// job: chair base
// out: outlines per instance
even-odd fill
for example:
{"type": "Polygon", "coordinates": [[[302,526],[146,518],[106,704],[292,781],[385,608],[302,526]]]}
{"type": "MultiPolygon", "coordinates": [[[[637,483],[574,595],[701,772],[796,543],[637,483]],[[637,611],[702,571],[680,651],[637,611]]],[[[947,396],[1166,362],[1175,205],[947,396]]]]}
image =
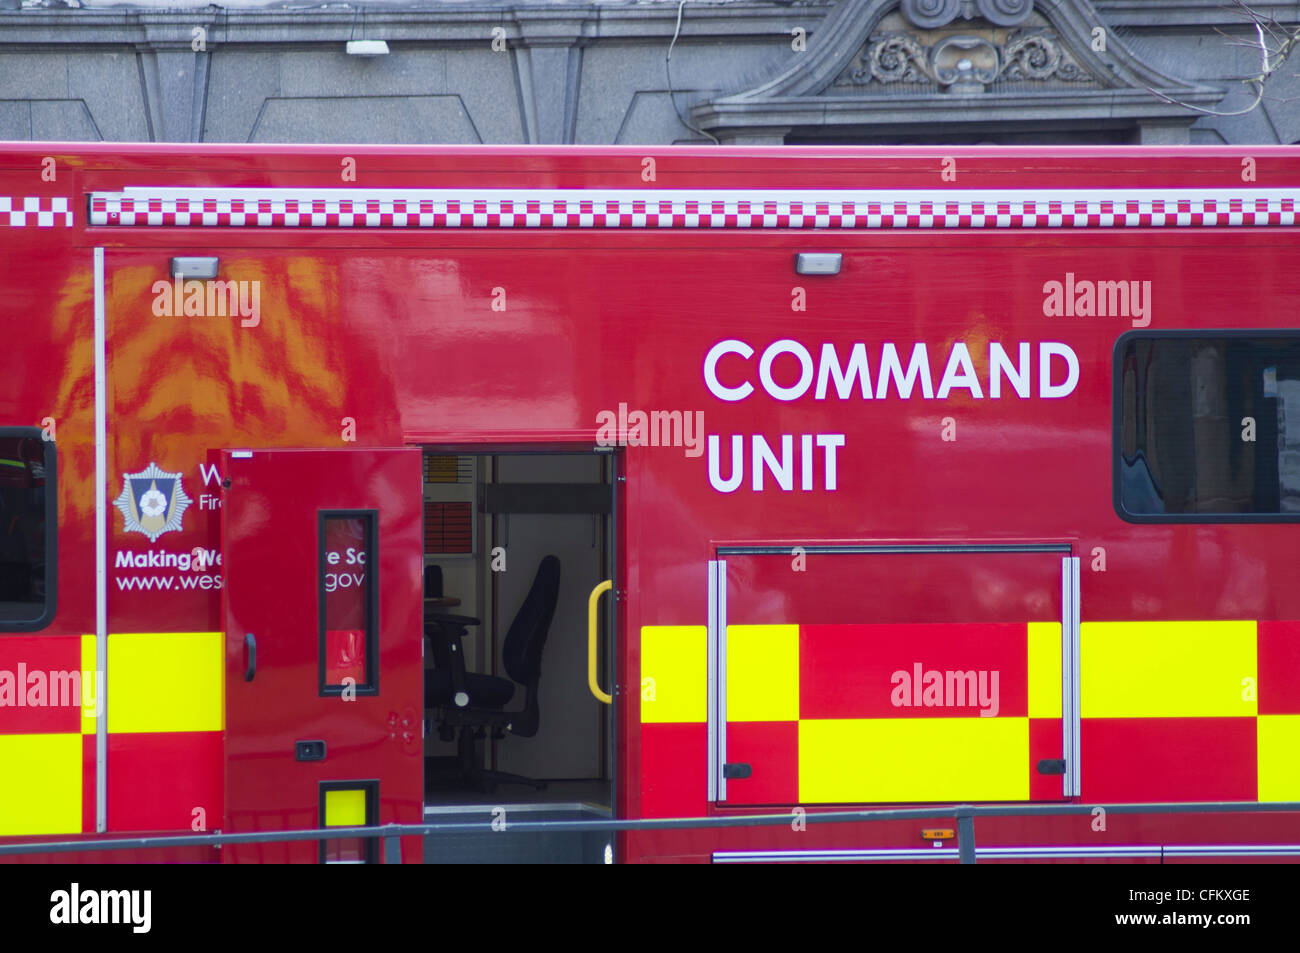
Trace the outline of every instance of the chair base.
{"type": "Polygon", "coordinates": [[[484,735],[483,731],[464,726],[459,728],[458,746],[455,772],[440,773],[439,780],[447,780],[455,776],[471,789],[492,794],[499,784],[517,784],[531,787],[539,791],[546,789],[546,782],[507,772],[497,771],[483,767],[478,755],[477,737],[484,735]]]}
{"type": "Polygon", "coordinates": [[[477,776],[483,785],[486,793],[492,793],[498,784],[517,784],[531,787],[539,792],[547,788],[546,782],[510,773],[484,769],[477,776]]]}

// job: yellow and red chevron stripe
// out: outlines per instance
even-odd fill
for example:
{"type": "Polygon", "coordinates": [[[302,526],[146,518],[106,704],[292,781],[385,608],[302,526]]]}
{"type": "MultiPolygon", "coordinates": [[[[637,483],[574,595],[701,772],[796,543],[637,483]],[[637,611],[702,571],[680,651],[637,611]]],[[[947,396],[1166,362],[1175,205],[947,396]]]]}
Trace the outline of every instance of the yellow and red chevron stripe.
{"type": "Polygon", "coordinates": [[[222,734],[224,723],[224,663],[222,633],[114,633],[108,637],[107,693],[102,692],[96,665],[95,636],[7,636],[0,640],[0,690],[7,671],[15,684],[21,670],[28,694],[0,702],[0,836],[70,834],[95,831],[96,737],[98,711],[106,694],[108,831],[192,829],[200,819],[206,828],[218,824],[222,810],[222,734]],[[40,694],[37,686],[60,679],[65,687],[61,695],[40,694]],[[76,681],[79,697],[74,699],[67,687],[76,681]]]}

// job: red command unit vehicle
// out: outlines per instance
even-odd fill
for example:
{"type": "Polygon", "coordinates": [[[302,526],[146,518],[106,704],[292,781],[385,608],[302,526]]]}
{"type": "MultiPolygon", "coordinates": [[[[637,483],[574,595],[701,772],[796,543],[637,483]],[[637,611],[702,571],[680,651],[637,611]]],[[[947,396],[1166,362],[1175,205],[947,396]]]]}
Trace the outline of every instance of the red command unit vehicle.
{"type": "MultiPolygon", "coordinates": [[[[1300,801],[1300,230],[1300,149],[638,149],[24,144],[0,146],[0,269],[4,306],[0,416],[0,836],[29,842],[198,831],[240,832],[498,817],[666,818],[791,813],[791,825],[491,842],[402,841],[402,860],[519,856],[630,861],[952,859],[950,822],[798,824],[799,815],[844,806],[1032,805],[1300,801]]],[[[1286,859],[1300,852],[1296,813],[1165,813],[980,818],[980,859],[1286,859]]],[[[113,859],[376,860],[374,843],[344,840],[121,852],[113,859]]]]}

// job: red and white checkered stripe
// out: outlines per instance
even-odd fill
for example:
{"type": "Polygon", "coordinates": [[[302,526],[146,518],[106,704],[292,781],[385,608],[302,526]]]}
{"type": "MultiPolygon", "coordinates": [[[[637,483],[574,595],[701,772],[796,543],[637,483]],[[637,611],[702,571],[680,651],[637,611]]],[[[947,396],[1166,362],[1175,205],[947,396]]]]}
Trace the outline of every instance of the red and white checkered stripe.
{"type": "Polygon", "coordinates": [[[69,199],[65,197],[18,197],[0,196],[0,227],[8,226],[13,227],[70,227],[74,224],[73,213],[69,207],[69,199]]]}
{"type": "Polygon", "coordinates": [[[97,193],[91,196],[90,224],[126,226],[380,228],[574,228],[662,229],[668,228],[833,229],[1164,227],[1296,225],[1296,199],[1290,194],[1239,194],[1171,193],[1111,198],[1014,197],[949,194],[839,192],[834,199],[801,198],[794,192],[764,192],[688,197],[650,193],[605,195],[592,191],[555,191],[489,196],[467,192],[366,193],[362,191],[293,193],[289,190],[252,190],[237,194],[178,194],[185,190],[132,190],[127,193],[97,193]]]}

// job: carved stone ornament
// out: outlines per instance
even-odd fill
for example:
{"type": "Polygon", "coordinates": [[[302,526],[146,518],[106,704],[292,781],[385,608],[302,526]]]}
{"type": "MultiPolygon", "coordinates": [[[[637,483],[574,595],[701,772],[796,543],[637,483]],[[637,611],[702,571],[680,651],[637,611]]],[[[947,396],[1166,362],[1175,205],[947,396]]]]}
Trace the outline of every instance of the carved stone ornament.
{"type": "Polygon", "coordinates": [[[945,26],[959,17],[970,20],[980,16],[997,26],[1010,27],[1023,23],[1033,11],[1034,0],[902,0],[901,7],[902,13],[912,24],[923,29],[933,29],[945,26]]]}
{"type": "Polygon", "coordinates": [[[717,96],[690,107],[694,125],[728,143],[780,143],[792,136],[810,139],[829,130],[849,141],[893,136],[893,129],[917,129],[928,135],[935,126],[967,129],[980,136],[1000,122],[1016,127],[1032,123],[1093,121],[1159,134],[1184,135],[1196,119],[1225,99],[1226,89],[1178,79],[1153,68],[1108,29],[1103,51],[1089,43],[1105,20],[1095,7],[1119,8],[1125,4],[1076,0],[840,0],[832,5],[818,31],[834,42],[815,44],[743,90],[717,96]]]}
{"type": "Polygon", "coordinates": [[[841,78],[840,85],[867,85],[871,83],[932,83],[954,92],[983,92],[985,87],[1000,79],[1038,81],[1055,80],[1071,82],[1088,81],[1090,77],[1065,56],[1056,37],[1045,29],[1015,31],[1000,47],[984,37],[961,35],[949,36],[927,48],[914,36],[904,33],[887,33],[872,37],[857,63],[841,78]]]}
{"type": "Polygon", "coordinates": [[[930,53],[931,68],[937,82],[944,87],[958,84],[982,87],[995,81],[1000,71],[1000,58],[998,48],[985,38],[958,35],[946,38],[931,48],[930,53]]]}

